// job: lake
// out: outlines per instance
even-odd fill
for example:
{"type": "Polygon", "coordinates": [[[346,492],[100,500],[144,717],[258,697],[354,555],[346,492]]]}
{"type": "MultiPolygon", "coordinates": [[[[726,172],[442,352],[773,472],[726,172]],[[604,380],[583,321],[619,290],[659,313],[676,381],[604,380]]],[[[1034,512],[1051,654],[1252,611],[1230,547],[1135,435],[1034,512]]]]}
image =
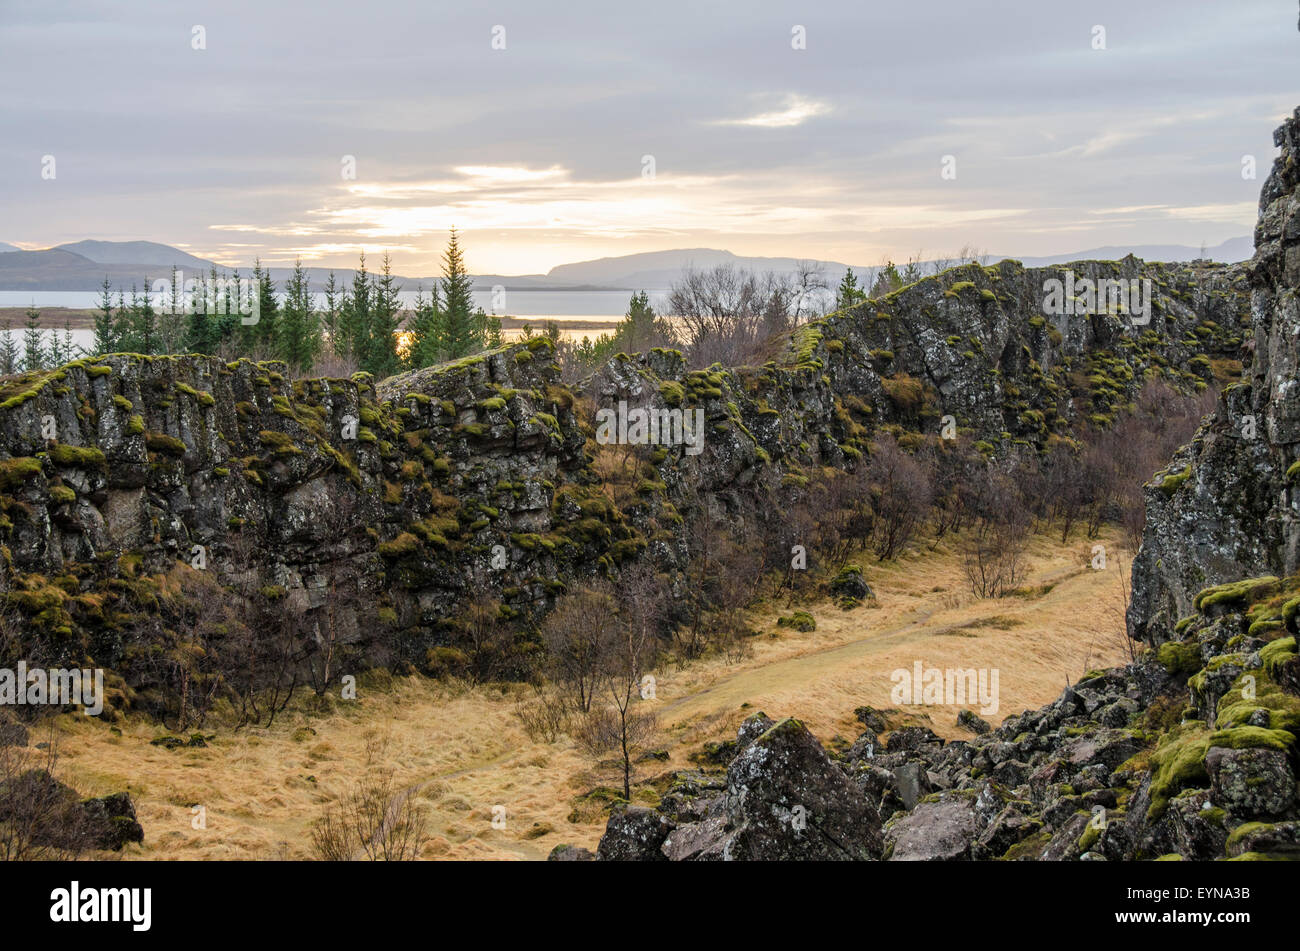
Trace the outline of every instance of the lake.
{"type": "MultiPolygon", "coordinates": [[[[616,320],[626,313],[631,291],[573,291],[505,290],[494,302],[492,290],[477,290],[473,292],[476,304],[487,312],[523,318],[549,319],[616,320]]],[[[86,291],[0,291],[0,307],[63,307],[93,310],[99,306],[100,296],[98,292],[86,291]]],[[[414,290],[402,290],[399,296],[404,305],[413,306],[417,295],[414,290]]],[[[666,295],[666,289],[649,289],[652,303],[661,304],[666,295]]],[[[316,294],[317,304],[323,306],[323,294],[316,294]]]]}

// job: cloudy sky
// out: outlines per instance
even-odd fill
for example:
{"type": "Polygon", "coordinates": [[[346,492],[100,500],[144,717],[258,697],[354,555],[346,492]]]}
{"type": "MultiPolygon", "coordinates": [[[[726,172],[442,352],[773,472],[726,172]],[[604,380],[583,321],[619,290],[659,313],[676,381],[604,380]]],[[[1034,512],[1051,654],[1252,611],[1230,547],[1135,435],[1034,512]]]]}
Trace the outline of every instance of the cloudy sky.
{"type": "Polygon", "coordinates": [[[1216,243],[1251,231],[1260,186],[1275,153],[1270,132],[1300,101],[1296,0],[910,0],[767,0],[628,3],[580,0],[473,3],[437,0],[287,3],[239,0],[78,3],[0,1],[0,240],[32,249],[85,238],[159,240],[220,261],[351,265],[358,249],[391,250],[398,273],[432,273],[449,225],[463,230],[474,272],[531,273],[574,260],[670,248],[701,247],[868,264],[972,246],[999,253],[1040,256],[1109,244],[1216,243]],[[1243,178],[1243,156],[1256,157],[1258,178],[1243,178]],[[345,156],[355,157],[355,179],[345,178],[345,156]]]}

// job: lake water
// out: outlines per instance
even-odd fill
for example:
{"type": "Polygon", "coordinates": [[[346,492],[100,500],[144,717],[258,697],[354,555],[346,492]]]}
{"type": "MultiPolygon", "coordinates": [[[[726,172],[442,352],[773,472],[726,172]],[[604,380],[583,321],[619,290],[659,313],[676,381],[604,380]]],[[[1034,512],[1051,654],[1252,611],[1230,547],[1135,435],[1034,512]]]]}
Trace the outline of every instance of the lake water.
{"type": "MultiPolygon", "coordinates": [[[[476,290],[474,294],[475,303],[487,312],[524,318],[553,319],[616,320],[626,313],[631,291],[562,291],[506,290],[494,300],[492,290],[476,290]]],[[[99,306],[100,293],[89,291],[0,291],[0,307],[62,307],[94,310],[99,306]]],[[[403,290],[399,295],[404,305],[412,306],[417,295],[415,290],[403,290]]],[[[652,303],[662,303],[667,291],[661,289],[648,289],[652,303]]],[[[317,294],[317,303],[323,306],[323,295],[317,294]]]]}
{"type": "MultiPolygon", "coordinates": [[[[565,328],[565,323],[571,321],[613,323],[622,318],[627,309],[630,292],[620,291],[507,291],[493,300],[493,292],[475,290],[475,303],[491,314],[495,303],[497,312],[528,321],[540,333],[544,321],[553,320],[560,326],[562,338],[576,341],[585,336],[596,338],[603,330],[585,327],[580,329],[565,328]]],[[[96,292],[62,291],[0,291],[0,307],[16,307],[98,309],[100,295],[96,292]]],[[[93,330],[75,329],[70,332],[76,346],[89,350],[94,342],[93,330]]],[[[20,351],[24,352],[21,321],[14,321],[11,330],[20,351]]],[[[416,292],[403,290],[400,295],[403,305],[414,306],[416,292]]],[[[649,290],[652,303],[661,303],[667,291],[649,290]]],[[[519,330],[505,330],[506,339],[518,337],[519,330]]],[[[323,306],[323,295],[318,295],[318,305],[323,306]]],[[[45,331],[46,345],[51,331],[45,331]]]]}

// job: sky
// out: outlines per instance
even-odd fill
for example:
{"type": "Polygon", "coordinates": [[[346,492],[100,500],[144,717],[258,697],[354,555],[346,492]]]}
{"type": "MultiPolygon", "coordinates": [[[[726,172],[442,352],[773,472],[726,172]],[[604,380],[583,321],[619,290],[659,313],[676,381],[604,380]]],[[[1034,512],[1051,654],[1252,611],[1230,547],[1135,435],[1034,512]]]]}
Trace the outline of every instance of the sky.
{"type": "Polygon", "coordinates": [[[391,253],[396,273],[434,273],[450,226],[460,229],[472,273],[525,274],[571,261],[672,248],[724,248],[739,254],[811,258],[861,264],[946,255],[965,247],[1021,256],[1049,255],[1113,244],[1214,244],[1252,231],[1259,191],[1273,159],[1272,131],[1300,102],[1296,0],[997,0],[662,2],[312,2],[141,0],[112,3],[0,0],[0,239],[30,250],[85,238],[160,241],[221,262],[352,266],[358,250],[391,253]]]}

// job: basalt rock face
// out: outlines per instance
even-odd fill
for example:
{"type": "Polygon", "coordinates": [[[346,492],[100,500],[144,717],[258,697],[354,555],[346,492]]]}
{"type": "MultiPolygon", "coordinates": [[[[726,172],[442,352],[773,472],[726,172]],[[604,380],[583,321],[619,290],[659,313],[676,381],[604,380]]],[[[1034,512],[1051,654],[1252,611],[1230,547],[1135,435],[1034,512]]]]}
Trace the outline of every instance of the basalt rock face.
{"type": "Polygon", "coordinates": [[[289,381],[282,366],[195,356],[106,355],[0,383],[0,535],[9,581],[4,603],[22,616],[27,660],[53,666],[108,667],[110,710],[159,678],[161,637],[173,650],[213,612],[202,584],[222,585],[259,628],[290,626],[309,645],[327,633],[361,652],[360,663],[405,663],[434,672],[465,663],[465,607],[477,599],[508,621],[544,612],[566,585],[648,555],[670,576],[685,566],[685,526],[701,507],[731,514],[748,492],[781,504],[829,467],[854,467],[882,428],[914,443],[938,437],[945,417],[989,455],[1050,446],[1084,416],[1104,425],[1152,374],[1189,389],[1232,374],[1241,356],[1247,310],[1243,275],[1237,267],[1147,264],[1131,259],[1031,270],[1014,262],[960,267],[797,329],[781,357],[760,367],[688,371],[676,350],[617,357],[578,389],[562,384],[549,341],[535,340],[375,383],[368,377],[289,381]],[[595,411],[619,405],[701,414],[702,452],[685,445],[642,446],[612,471],[600,468],[595,411]],[[1150,323],[1134,326],[1124,314],[1043,316],[1047,281],[1150,279],[1150,323]]]}
{"type": "Polygon", "coordinates": [[[639,850],[613,848],[628,839],[625,819],[612,817],[600,857],[684,860],[842,858],[897,861],[1233,859],[1300,858],[1300,745],[1300,658],[1295,651],[1300,585],[1300,578],[1264,579],[1210,589],[1174,640],[1127,667],[1089,673],[1048,706],[1012,717],[988,733],[948,743],[917,727],[894,728],[883,745],[872,729],[843,751],[829,755],[797,721],[751,717],[740,729],[733,760],[715,781],[692,771],[677,775],[656,811],[637,809],[635,827],[656,829],[655,837],[639,837],[639,850]]]}
{"type": "Polygon", "coordinates": [[[1300,565],[1297,469],[1292,467],[1300,457],[1300,290],[1300,115],[1300,110],[1274,133],[1281,151],[1261,192],[1255,256],[1247,268],[1251,297],[1253,360],[1243,381],[1224,391],[1217,412],[1148,487],[1146,528],[1142,548],[1134,563],[1130,633],[1155,643],[1167,638],[1176,622],[1191,613],[1195,594],[1207,586],[1267,573],[1290,574],[1300,565]]]}

